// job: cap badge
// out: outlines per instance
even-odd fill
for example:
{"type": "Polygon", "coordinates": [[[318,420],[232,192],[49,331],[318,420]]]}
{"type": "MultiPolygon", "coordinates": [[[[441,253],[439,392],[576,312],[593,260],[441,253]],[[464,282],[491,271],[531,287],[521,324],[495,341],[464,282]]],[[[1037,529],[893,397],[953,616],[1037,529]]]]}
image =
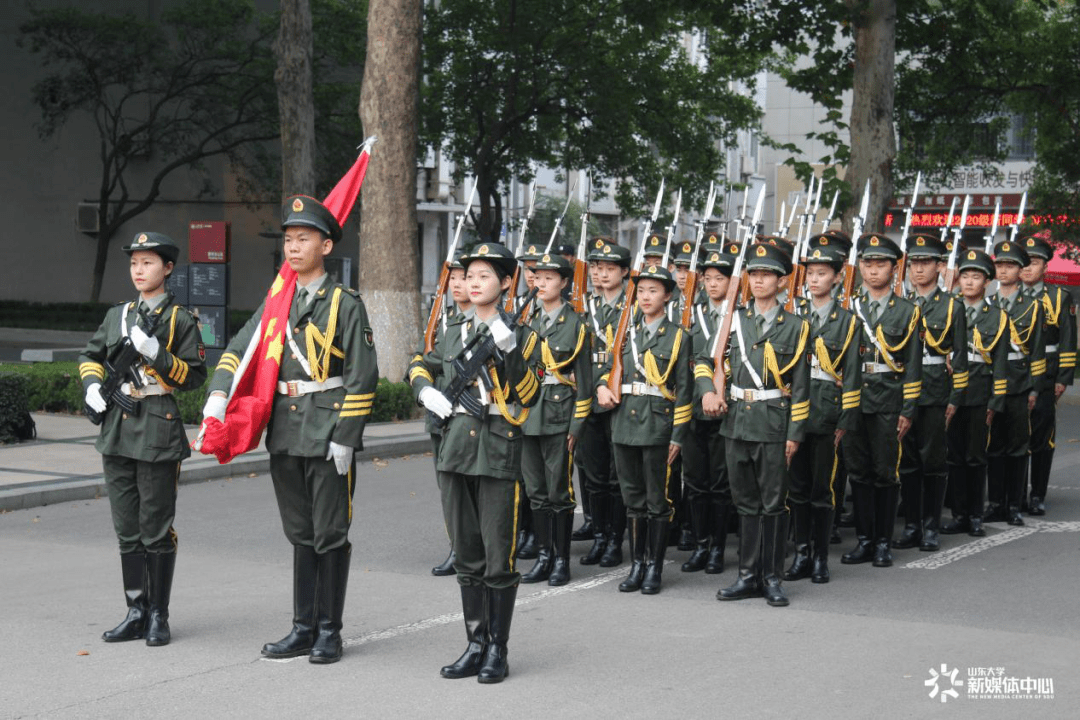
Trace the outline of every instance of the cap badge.
{"type": "Polygon", "coordinates": [[[1036,244],[1033,238],[1029,238],[1026,242],[1027,247],[1032,247],[1036,244]]]}
{"type": "Polygon", "coordinates": [[[1009,243],[1007,242],[1006,242],[1002,244],[1002,251],[1006,252],[1010,251],[1011,247],[1009,243]]]}
{"type": "Polygon", "coordinates": [[[767,252],[764,246],[759,246],[756,251],[756,256],[759,257],[765,257],[767,253],[767,252]]]}
{"type": "Polygon", "coordinates": [[[819,244],[823,246],[827,246],[829,243],[829,238],[827,237],[822,237],[819,242],[819,244]]]}
{"type": "Polygon", "coordinates": [[[719,262],[719,254],[715,253],[713,253],[710,257],[710,262],[719,262]]]}
{"type": "Polygon", "coordinates": [[[146,234],[144,233],[140,234],[137,240],[137,244],[141,244],[146,243],[148,239],[146,234]]]}
{"type": "Polygon", "coordinates": [[[528,253],[534,255],[537,253],[535,246],[531,245],[530,245],[528,249],[528,253]]]}
{"type": "Polygon", "coordinates": [[[871,237],[869,241],[869,245],[876,247],[880,245],[880,243],[879,238],[875,237],[871,237]]]}
{"type": "Polygon", "coordinates": [[[967,258],[969,260],[974,260],[976,259],[976,255],[974,251],[969,251],[967,258]]]}
{"type": "Polygon", "coordinates": [[[603,253],[608,254],[612,252],[610,246],[605,245],[603,248],[603,253]]]}
{"type": "Polygon", "coordinates": [[[545,254],[541,259],[541,262],[545,263],[549,263],[550,261],[550,255],[545,254]]]}
{"type": "Polygon", "coordinates": [[[688,243],[684,243],[683,247],[682,248],[683,253],[690,253],[692,250],[692,246],[688,243]]]}
{"type": "Polygon", "coordinates": [[[488,254],[489,250],[488,244],[487,246],[486,244],[481,246],[478,250],[478,254],[480,255],[484,255],[488,254]]]}
{"type": "Polygon", "coordinates": [[[922,247],[920,246],[925,246],[925,239],[921,237],[920,237],[916,239],[916,245],[922,247]]]}
{"type": "Polygon", "coordinates": [[[300,198],[295,198],[292,204],[292,212],[302,212],[304,209],[304,204],[300,198]]]}
{"type": "Polygon", "coordinates": [[[604,242],[602,239],[598,238],[595,242],[595,247],[599,249],[599,248],[604,247],[604,242]]]}
{"type": "Polygon", "coordinates": [[[659,238],[655,236],[653,236],[650,240],[650,245],[655,246],[659,245],[659,238]]]}
{"type": "Polygon", "coordinates": [[[820,248],[819,249],[815,249],[814,253],[812,257],[817,258],[821,258],[822,256],[820,248]]]}

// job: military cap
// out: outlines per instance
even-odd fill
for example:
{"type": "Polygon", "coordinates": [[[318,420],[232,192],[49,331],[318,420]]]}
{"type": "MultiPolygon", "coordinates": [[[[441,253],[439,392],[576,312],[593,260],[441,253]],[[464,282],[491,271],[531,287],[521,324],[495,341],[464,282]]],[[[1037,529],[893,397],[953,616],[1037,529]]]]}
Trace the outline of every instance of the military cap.
{"type": "Polygon", "coordinates": [[[907,254],[909,258],[924,258],[939,259],[946,255],[949,251],[941,241],[939,237],[929,234],[917,234],[910,237],[907,244],[907,254]]]}
{"type": "Polygon", "coordinates": [[[724,242],[719,233],[711,232],[704,236],[700,247],[700,251],[703,257],[712,252],[724,252],[724,242]]]}
{"type": "Polygon", "coordinates": [[[1028,255],[1032,258],[1041,258],[1047,261],[1053,258],[1054,252],[1053,247],[1043,235],[1043,233],[1030,235],[1022,240],[1022,244],[1028,255]]]}
{"type": "Polygon", "coordinates": [[[813,235],[808,239],[807,248],[808,253],[818,248],[826,248],[837,251],[846,257],[850,250],[851,244],[846,238],[836,236],[836,231],[832,231],[813,235]]]}
{"type": "Polygon", "coordinates": [[[867,233],[860,237],[858,243],[858,257],[866,259],[885,259],[897,261],[901,258],[901,251],[894,241],[882,234],[876,233],[867,233]]]}
{"type": "Polygon", "coordinates": [[[981,271],[989,278],[993,278],[995,274],[993,259],[988,256],[985,252],[975,249],[970,249],[963,252],[960,256],[958,264],[958,271],[962,271],[972,269],[981,271]]]}
{"type": "Polygon", "coordinates": [[[786,252],[789,257],[793,257],[794,253],[795,244],[786,238],[778,236],[772,236],[758,235],[755,240],[759,244],[768,244],[777,247],[786,252]]]}
{"type": "Polygon", "coordinates": [[[804,264],[824,264],[828,265],[838,272],[841,270],[846,260],[847,254],[843,249],[836,245],[827,244],[818,246],[808,250],[806,258],[803,261],[804,264]]]}
{"type": "Polygon", "coordinates": [[[448,266],[453,269],[464,269],[461,259],[465,253],[462,249],[455,252],[453,257],[448,266]]]}
{"type": "Polygon", "coordinates": [[[694,248],[693,244],[689,242],[683,242],[675,249],[676,251],[673,261],[676,265],[690,265],[692,261],[694,248]]]}
{"type": "Polygon", "coordinates": [[[523,246],[516,259],[520,261],[533,260],[537,260],[544,254],[543,250],[543,246],[538,246],[535,244],[523,245],[523,246]]]}
{"type": "Polygon", "coordinates": [[[1030,264],[1030,257],[1027,252],[1021,244],[1008,241],[1003,241],[994,246],[994,263],[1009,262],[1019,264],[1022,268],[1030,264]]]}
{"type": "Polygon", "coordinates": [[[734,256],[738,256],[741,250],[741,244],[735,241],[729,241],[724,244],[724,251],[734,256]]]}
{"type": "Polygon", "coordinates": [[[666,248],[666,238],[660,235],[654,233],[645,240],[645,247],[643,252],[643,256],[662,256],[666,248]]]}
{"type": "Polygon", "coordinates": [[[639,275],[638,280],[647,279],[657,280],[662,282],[667,292],[672,292],[676,286],[676,282],[669,270],[659,266],[654,266],[644,269],[639,275]]]}
{"type": "Polygon", "coordinates": [[[461,263],[466,270],[472,261],[483,260],[502,270],[507,275],[512,274],[517,266],[517,262],[509,248],[498,243],[486,242],[476,246],[461,256],[461,263]]]}
{"type": "Polygon", "coordinates": [[[714,251],[707,253],[698,266],[703,270],[710,268],[716,268],[723,274],[730,277],[733,271],[735,260],[734,256],[725,252],[714,251]]]}
{"type": "Polygon", "coordinates": [[[164,261],[175,263],[179,255],[179,248],[171,238],[164,234],[153,232],[140,232],[135,235],[130,245],[122,247],[123,251],[130,256],[133,252],[143,250],[153,251],[162,257],[164,261]]]}
{"type": "Polygon", "coordinates": [[[332,213],[319,201],[304,195],[297,195],[286,199],[282,209],[282,220],[281,227],[302,226],[311,227],[320,231],[335,243],[342,238],[342,228],[332,213]]]}
{"type": "Polygon", "coordinates": [[[573,265],[564,257],[560,254],[544,254],[537,262],[533,269],[534,271],[545,270],[552,270],[558,272],[561,276],[569,278],[573,276],[574,270],[573,265]]]}
{"type": "Polygon", "coordinates": [[[597,242],[587,255],[587,261],[604,261],[613,263],[622,267],[629,268],[631,263],[630,253],[629,249],[615,244],[614,241],[604,242],[605,238],[597,238],[597,242]]]}
{"type": "Polygon", "coordinates": [[[828,229],[816,237],[824,237],[829,239],[829,244],[840,245],[845,252],[849,252],[852,245],[851,237],[845,232],[839,229],[828,229]]]}
{"type": "Polygon", "coordinates": [[[577,251],[574,245],[565,243],[555,246],[553,249],[560,255],[566,255],[575,256],[577,251]]]}
{"type": "Polygon", "coordinates": [[[747,271],[760,270],[768,270],[783,276],[790,274],[792,270],[792,260],[790,254],[780,246],[769,242],[759,242],[748,248],[746,263],[747,271]]]}

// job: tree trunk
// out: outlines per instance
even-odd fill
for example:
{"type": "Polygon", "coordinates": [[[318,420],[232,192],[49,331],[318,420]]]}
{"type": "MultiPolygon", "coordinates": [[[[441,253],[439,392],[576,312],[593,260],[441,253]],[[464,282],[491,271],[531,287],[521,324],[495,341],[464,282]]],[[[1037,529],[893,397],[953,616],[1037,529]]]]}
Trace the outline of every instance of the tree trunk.
{"type": "Polygon", "coordinates": [[[315,131],[312,62],[313,49],[311,12],[309,0],[282,0],[280,10],[280,26],[274,49],[277,65],[274,76],[278,98],[282,152],[282,168],[283,198],[295,194],[311,194],[315,193],[315,131]]]}
{"type": "Polygon", "coordinates": [[[892,167],[896,152],[894,120],[896,0],[844,0],[852,14],[855,31],[854,77],[850,129],[851,160],[848,176],[854,195],[856,213],[866,181],[870,180],[871,194],[865,232],[881,230],[884,207],[892,193],[892,167]]]}
{"type": "Polygon", "coordinates": [[[112,233],[99,233],[96,239],[96,246],[95,259],[90,296],[90,302],[97,303],[100,299],[104,275],[112,233]]]}
{"type": "Polygon", "coordinates": [[[359,288],[363,294],[374,333],[381,374],[394,381],[402,379],[420,338],[420,307],[416,205],[416,180],[422,0],[370,0],[368,12],[368,44],[359,111],[365,134],[377,136],[361,197],[359,288]]]}

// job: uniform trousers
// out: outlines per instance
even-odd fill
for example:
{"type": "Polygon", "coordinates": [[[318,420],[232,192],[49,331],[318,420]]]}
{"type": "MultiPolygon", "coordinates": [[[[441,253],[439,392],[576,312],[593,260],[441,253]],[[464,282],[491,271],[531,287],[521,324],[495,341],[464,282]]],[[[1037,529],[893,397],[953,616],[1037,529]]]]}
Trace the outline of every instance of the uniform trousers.
{"type": "Polygon", "coordinates": [[[181,464],[177,461],[148,462],[117,455],[102,455],[103,469],[115,531],[118,539],[120,552],[125,554],[146,551],[157,553],[174,553],[177,547],[177,536],[172,525],[175,516],[179,469],[181,464]]]}
{"type": "Polygon", "coordinates": [[[444,518],[456,556],[454,564],[459,584],[489,587],[499,589],[518,586],[520,575],[515,566],[516,540],[523,500],[519,482],[511,480],[441,471],[438,475],[444,518]]]}
{"type": "Polygon", "coordinates": [[[352,516],[352,500],[355,489],[355,461],[345,475],[338,474],[334,461],[319,457],[307,457],[278,454],[270,454],[270,470],[285,535],[291,544],[313,547],[319,555],[347,545],[352,516]]]}

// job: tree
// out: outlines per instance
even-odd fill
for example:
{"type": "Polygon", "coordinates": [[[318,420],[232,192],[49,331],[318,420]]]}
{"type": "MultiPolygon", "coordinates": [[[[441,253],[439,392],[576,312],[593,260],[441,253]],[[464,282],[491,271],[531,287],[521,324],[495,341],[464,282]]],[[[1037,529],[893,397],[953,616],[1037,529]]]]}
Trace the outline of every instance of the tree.
{"type": "Polygon", "coordinates": [[[282,198],[297,192],[312,193],[315,187],[315,112],[313,80],[312,16],[309,0],[282,0],[281,5],[279,31],[274,47],[277,66],[274,78],[277,91],[281,134],[282,198]]]}
{"type": "Polygon", "coordinates": [[[442,149],[461,174],[475,175],[480,209],[476,224],[481,238],[497,240],[503,219],[500,199],[512,177],[530,179],[533,164],[592,170],[595,177],[615,178],[619,205],[628,210],[645,206],[663,176],[684,188],[686,205],[699,200],[723,163],[722,144],[733,139],[736,130],[753,127],[760,114],[752,99],[736,87],[736,81],[750,82],[771,49],[764,33],[749,37],[755,2],[668,0],[447,0],[429,8],[425,26],[425,70],[422,142],[442,149]]]}
{"type": "MultiPolygon", "coordinates": [[[[98,301],[110,242],[121,226],[150,208],[160,194],[164,181],[182,169],[202,171],[207,160],[220,156],[241,167],[254,159],[244,152],[277,137],[276,112],[272,90],[273,60],[267,41],[269,30],[257,24],[250,0],[189,0],[163,12],[160,25],[128,16],[113,16],[71,8],[32,12],[34,17],[20,28],[20,41],[54,71],[34,87],[34,100],[42,112],[38,130],[43,139],[52,136],[77,115],[90,115],[99,133],[101,166],[97,194],[99,228],[90,299],[98,301]]],[[[203,173],[203,194],[212,190],[203,173]]]]}
{"type": "Polygon", "coordinates": [[[402,378],[419,338],[420,306],[416,209],[416,182],[421,21],[421,0],[369,0],[367,53],[358,112],[366,134],[378,136],[363,189],[360,237],[360,287],[363,291],[377,344],[382,375],[395,379],[402,378]]]}

